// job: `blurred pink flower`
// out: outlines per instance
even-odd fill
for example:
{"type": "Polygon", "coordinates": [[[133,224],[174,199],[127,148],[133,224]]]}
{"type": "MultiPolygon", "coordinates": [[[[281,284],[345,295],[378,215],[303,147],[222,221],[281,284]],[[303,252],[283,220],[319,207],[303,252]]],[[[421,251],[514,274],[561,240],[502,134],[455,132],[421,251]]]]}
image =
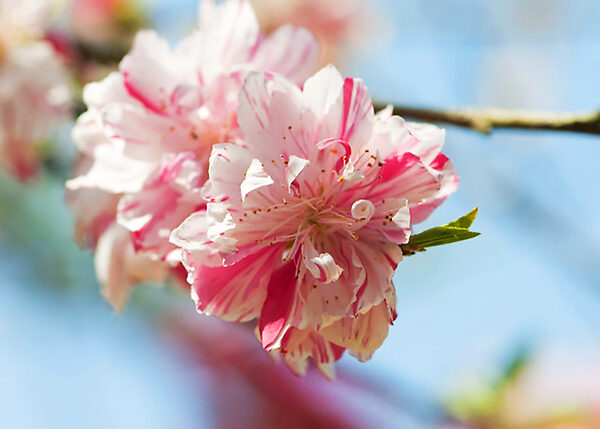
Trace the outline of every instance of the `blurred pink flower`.
{"type": "MultiPolygon", "coordinates": [[[[84,236],[94,237],[89,243],[95,247],[108,224],[104,218],[110,218],[130,232],[131,244],[137,253],[143,253],[157,264],[175,266],[179,260],[175,247],[169,243],[170,232],[192,213],[206,206],[199,192],[205,181],[208,158],[213,144],[225,141],[243,145],[236,118],[237,95],[247,73],[252,70],[267,70],[281,73],[299,84],[309,75],[316,61],[317,47],[315,40],[306,30],[285,26],[266,38],[259,33],[257,21],[249,3],[244,0],[229,0],[217,6],[212,1],[206,0],[201,4],[199,29],[171,50],[165,41],[152,31],[140,32],[136,37],[132,51],[120,64],[120,71],[111,74],[103,81],[85,86],[84,98],[89,110],[81,116],[74,130],[74,139],[81,153],[81,158],[78,176],[67,183],[71,204],[78,218],[88,218],[90,208],[77,203],[78,198],[87,198],[86,194],[101,192],[112,195],[116,201],[101,217],[102,223],[82,222],[94,233],[82,232],[84,236]]],[[[121,293],[117,303],[105,292],[112,304],[119,308],[124,301],[121,293]]]]}
{"type": "Polygon", "coordinates": [[[170,343],[184,352],[192,379],[196,379],[206,408],[211,414],[212,422],[203,421],[204,426],[222,429],[236,428],[257,429],[281,428],[292,429],[312,428],[317,429],[401,427],[419,427],[414,411],[409,408],[411,401],[393,394],[372,380],[372,376],[368,380],[347,371],[341,371],[336,383],[330,383],[314,371],[309,371],[306,377],[300,378],[291,374],[281,362],[264,353],[256,342],[248,326],[224,322],[210,317],[184,317],[181,311],[173,311],[163,318],[163,328],[170,343]]]}
{"type": "Polygon", "coordinates": [[[131,41],[131,37],[145,24],[144,8],[137,0],[73,0],[71,5],[70,22],[70,29],[76,37],[85,43],[103,44],[126,43],[131,41]]]}
{"type": "Polygon", "coordinates": [[[492,382],[480,380],[474,380],[465,384],[447,401],[449,414],[467,427],[476,428],[588,429],[600,427],[600,350],[597,346],[574,347],[570,345],[542,349],[531,355],[518,355],[517,361],[513,361],[501,378],[492,382]]]}
{"type": "Polygon", "coordinates": [[[280,352],[290,367],[299,374],[305,371],[308,357],[312,357],[325,375],[332,376],[330,364],[340,358],[345,349],[361,360],[367,360],[382,343],[395,316],[395,292],[391,277],[402,256],[399,244],[408,242],[412,224],[423,220],[458,186],[453,166],[441,152],[445,132],[433,126],[411,126],[387,110],[375,116],[367,87],[358,79],[343,79],[333,66],[328,66],[306,81],[303,91],[283,77],[256,72],[249,75],[240,94],[238,120],[248,148],[227,144],[216,145],[210,158],[209,181],[202,192],[209,203],[206,210],[195,213],[173,232],[171,240],[186,251],[184,258],[198,311],[232,321],[248,321],[258,317],[258,334],[265,350],[280,352]]]}
{"type": "Polygon", "coordinates": [[[506,389],[501,402],[501,420],[512,427],[539,427],[557,429],[600,428],[600,350],[596,348],[585,353],[563,350],[548,350],[535,356],[530,365],[526,367],[521,375],[506,389]]]}
{"type": "Polygon", "coordinates": [[[256,10],[260,25],[267,33],[284,24],[291,24],[304,27],[313,33],[317,38],[321,47],[320,65],[339,62],[342,49],[351,45],[355,45],[359,43],[368,26],[369,16],[366,6],[368,2],[361,0],[251,0],[256,10]]]}
{"type": "Polygon", "coordinates": [[[70,112],[70,93],[68,75],[58,53],[53,49],[52,45],[44,40],[44,33],[51,9],[51,1],[15,0],[2,0],[0,4],[0,162],[20,180],[25,181],[35,176],[39,168],[41,145],[57,123],[65,120],[70,112]]]}

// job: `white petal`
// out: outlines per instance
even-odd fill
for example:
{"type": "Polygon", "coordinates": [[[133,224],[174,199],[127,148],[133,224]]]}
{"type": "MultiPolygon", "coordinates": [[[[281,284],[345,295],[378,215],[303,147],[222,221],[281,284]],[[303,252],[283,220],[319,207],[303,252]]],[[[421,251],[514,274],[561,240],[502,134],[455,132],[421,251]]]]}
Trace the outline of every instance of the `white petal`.
{"type": "Polygon", "coordinates": [[[319,48],[318,43],[312,34],[304,28],[285,25],[277,30],[259,45],[259,47],[252,60],[255,70],[261,70],[275,72],[280,74],[300,85],[306,80],[315,69],[318,60],[319,52],[319,48]]]}
{"type": "Polygon", "coordinates": [[[363,200],[358,200],[354,202],[352,206],[351,211],[352,216],[356,219],[363,220],[367,222],[369,221],[375,212],[375,206],[371,201],[362,199],[363,200]]]}
{"type": "Polygon", "coordinates": [[[68,189],[94,188],[104,190],[111,193],[136,192],[140,190],[155,168],[151,163],[133,160],[125,156],[109,142],[97,145],[94,150],[94,161],[89,171],[84,175],[75,178],[67,182],[68,189]]]}
{"type": "Polygon", "coordinates": [[[339,278],[343,271],[343,269],[336,264],[332,256],[328,253],[321,253],[320,255],[312,258],[309,260],[315,265],[307,265],[307,267],[316,279],[325,283],[330,283],[335,281],[339,278]]]}
{"type": "Polygon", "coordinates": [[[297,177],[302,171],[309,163],[309,161],[305,159],[297,157],[294,155],[290,156],[286,171],[286,180],[289,191],[291,185],[297,177]]]}
{"type": "Polygon", "coordinates": [[[354,165],[349,161],[344,168],[341,179],[351,184],[355,184],[362,181],[365,177],[362,171],[356,169],[354,165]]]}
{"type": "Polygon", "coordinates": [[[103,234],[98,243],[95,256],[95,266],[97,275],[102,287],[102,294],[116,311],[121,311],[125,305],[131,290],[136,283],[147,281],[160,283],[164,281],[167,274],[168,264],[154,260],[146,254],[135,252],[131,243],[129,231],[116,224],[112,224],[103,234]]]}
{"type": "Polygon", "coordinates": [[[253,159],[247,171],[246,172],[246,176],[244,180],[241,184],[241,197],[243,202],[246,196],[253,191],[259,188],[270,185],[274,183],[270,176],[268,175],[260,161],[256,159],[253,159]]]}
{"type": "MultiPolygon", "coordinates": [[[[344,81],[338,70],[332,65],[328,65],[318,72],[313,76],[306,80],[303,91],[303,97],[308,108],[313,111],[318,120],[321,120],[329,111],[331,107],[338,99],[340,95],[344,81]]],[[[333,135],[328,137],[334,137],[333,135]]]]}
{"type": "Polygon", "coordinates": [[[217,5],[213,0],[204,0],[201,5],[199,11],[199,21],[200,33],[204,41],[204,45],[197,48],[202,51],[200,60],[204,65],[209,64],[213,65],[228,66],[243,63],[248,60],[259,35],[259,26],[250,2],[243,0],[233,0],[225,1],[217,5]]]}
{"type": "Polygon", "coordinates": [[[204,197],[209,200],[226,200],[230,203],[241,202],[240,190],[240,186],[244,179],[244,173],[250,165],[252,159],[248,150],[233,144],[217,144],[213,146],[209,162],[209,175],[210,179],[203,190],[204,197]]]}
{"type": "Polygon", "coordinates": [[[392,221],[399,227],[403,229],[406,235],[407,239],[410,237],[411,230],[410,225],[410,211],[408,203],[408,200],[404,199],[405,205],[397,211],[393,217],[392,216],[392,221]]]}

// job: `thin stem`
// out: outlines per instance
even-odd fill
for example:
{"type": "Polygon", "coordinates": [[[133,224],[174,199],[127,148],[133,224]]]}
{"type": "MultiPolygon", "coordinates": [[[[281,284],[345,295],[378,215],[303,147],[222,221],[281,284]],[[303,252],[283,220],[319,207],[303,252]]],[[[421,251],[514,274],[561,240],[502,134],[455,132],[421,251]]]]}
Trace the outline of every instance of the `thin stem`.
{"type": "MultiPolygon", "coordinates": [[[[440,110],[417,108],[402,106],[393,106],[393,114],[416,120],[453,125],[470,129],[483,133],[488,134],[497,129],[510,129],[539,130],[571,132],[595,135],[600,135],[600,111],[578,113],[568,112],[551,112],[490,108],[466,108],[454,110],[440,110]]],[[[383,109],[387,105],[380,103],[374,103],[375,111],[383,109]]]]}

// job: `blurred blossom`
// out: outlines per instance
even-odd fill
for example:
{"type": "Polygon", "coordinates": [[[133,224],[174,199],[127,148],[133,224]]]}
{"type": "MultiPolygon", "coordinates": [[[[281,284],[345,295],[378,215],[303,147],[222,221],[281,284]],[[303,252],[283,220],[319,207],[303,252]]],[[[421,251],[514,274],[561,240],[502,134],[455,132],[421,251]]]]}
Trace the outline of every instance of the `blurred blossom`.
{"type": "Polygon", "coordinates": [[[131,52],[122,60],[119,70],[100,82],[88,85],[84,91],[84,100],[89,110],[80,117],[72,134],[81,154],[76,167],[76,177],[67,184],[69,191],[68,200],[76,215],[78,237],[88,246],[96,249],[96,266],[103,285],[103,293],[115,308],[121,309],[125,303],[131,284],[143,280],[161,281],[170,266],[178,274],[179,253],[169,242],[170,232],[192,213],[206,205],[199,192],[206,179],[208,158],[213,144],[225,141],[243,145],[236,118],[238,92],[247,73],[252,70],[275,70],[300,85],[314,67],[317,57],[317,43],[307,30],[286,26],[265,38],[260,34],[255,14],[246,0],[229,0],[218,5],[208,0],[201,4],[199,29],[171,50],[165,40],[152,31],[139,32],[131,52]],[[148,268],[149,261],[164,268],[148,268]],[[110,232],[112,239],[103,237],[110,232]]]}
{"type": "Polygon", "coordinates": [[[38,39],[42,38],[48,25],[52,22],[53,13],[58,5],[58,0],[0,0],[0,21],[2,24],[0,31],[4,43],[12,43],[38,39]]]}
{"type": "Polygon", "coordinates": [[[147,22],[143,4],[138,0],[73,0],[70,15],[70,27],[73,34],[76,38],[85,43],[98,44],[108,46],[116,44],[128,46],[136,31],[145,26],[147,22]]]}
{"type": "Polygon", "coordinates": [[[507,390],[501,408],[503,419],[509,424],[515,426],[523,426],[551,428],[591,428],[600,427],[600,349],[592,353],[578,355],[573,352],[553,352],[536,356],[529,366],[507,390]]]}
{"type": "Polygon", "coordinates": [[[39,167],[42,146],[55,125],[66,119],[70,112],[70,97],[69,78],[59,53],[55,51],[53,45],[45,40],[46,27],[49,23],[56,2],[39,0],[1,0],[0,5],[0,162],[19,179],[25,181],[35,176],[39,167]]]}
{"type": "Polygon", "coordinates": [[[600,349],[578,355],[575,351],[557,350],[542,350],[525,363],[523,367],[494,386],[486,385],[474,385],[451,401],[451,413],[473,428],[523,428],[556,429],[584,429],[600,427],[600,349]]]}
{"type": "Polygon", "coordinates": [[[265,350],[280,352],[291,369],[299,374],[304,374],[310,357],[327,377],[333,376],[333,364],[347,350],[361,361],[367,361],[382,344],[395,317],[396,299],[392,276],[403,255],[399,245],[408,242],[412,226],[424,220],[457,188],[458,180],[452,163],[441,152],[446,132],[432,125],[408,124],[389,109],[375,115],[368,90],[360,79],[344,79],[331,64],[306,81],[303,90],[280,76],[255,72],[249,75],[240,93],[238,121],[248,147],[227,144],[215,145],[210,159],[209,180],[202,191],[208,203],[206,212],[196,212],[172,233],[172,242],[185,249],[184,259],[198,311],[232,321],[248,321],[258,318],[258,334],[265,350]]]}
{"type": "Polygon", "coordinates": [[[67,31],[74,54],[75,52],[73,67],[80,88],[88,83],[103,79],[110,73],[118,69],[118,64],[131,48],[135,34],[141,29],[149,26],[149,16],[147,0],[71,0],[66,23],[68,27],[67,31]]]}
{"type": "Polygon", "coordinates": [[[251,0],[256,10],[261,27],[268,33],[284,24],[291,24],[308,28],[317,38],[321,46],[320,65],[325,65],[329,63],[338,63],[342,55],[342,51],[359,43],[362,37],[367,30],[369,18],[367,2],[359,0],[251,0]]]}
{"type": "Polygon", "coordinates": [[[208,408],[212,411],[213,427],[221,429],[272,429],[284,427],[289,429],[370,428],[393,427],[415,428],[426,427],[413,413],[404,401],[394,397],[380,387],[347,372],[342,371],[335,383],[330,383],[312,369],[304,378],[296,377],[275,357],[264,353],[256,341],[249,326],[224,322],[214,318],[204,317],[185,317],[172,311],[163,320],[168,339],[187,356],[191,368],[190,373],[198,382],[199,389],[205,390],[210,401],[208,408]]]}

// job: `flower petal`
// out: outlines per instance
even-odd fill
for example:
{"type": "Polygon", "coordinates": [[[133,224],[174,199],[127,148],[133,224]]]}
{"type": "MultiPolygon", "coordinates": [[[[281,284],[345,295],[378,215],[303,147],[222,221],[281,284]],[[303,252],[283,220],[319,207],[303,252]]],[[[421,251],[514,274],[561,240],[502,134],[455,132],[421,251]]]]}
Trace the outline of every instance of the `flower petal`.
{"type": "MultiPolygon", "coordinates": [[[[332,107],[339,99],[344,84],[344,80],[338,70],[332,65],[328,65],[306,80],[303,90],[303,96],[305,104],[314,114],[318,121],[323,119],[332,108],[332,107]]],[[[329,136],[329,138],[334,138],[333,134],[329,136]]]]}
{"type": "Polygon", "coordinates": [[[314,70],[317,64],[319,53],[318,43],[312,34],[304,28],[286,25],[278,29],[261,43],[255,53],[252,62],[256,70],[262,70],[275,72],[287,77],[298,85],[302,85],[314,70]]]}
{"type": "Polygon", "coordinates": [[[138,101],[149,111],[158,115],[165,115],[170,94],[182,81],[179,70],[186,70],[179,66],[177,58],[172,53],[167,42],[150,29],[138,33],[135,38],[131,52],[123,58],[120,68],[123,78],[123,83],[129,95],[138,101]]]}
{"type": "MultiPolygon", "coordinates": [[[[306,368],[306,362],[309,357],[313,359],[318,365],[331,363],[340,359],[346,349],[331,342],[318,332],[311,329],[301,329],[291,328],[286,333],[281,343],[281,352],[287,365],[293,368],[299,368],[302,375],[306,368]]],[[[328,370],[327,374],[332,378],[334,373],[328,370]]]]}
{"type": "Polygon", "coordinates": [[[119,196],[103,191],[96,189],[80,189],[74,190],[67,188],[65,194],[65,198],[68,205],[75,217],[75,238],[81,245],[94,248],[100,237],[107,227],[114,222],[116,207],[119,200],[119,196]]]}
{"type": "Polygon", "coordinates": [[[332,256],[328,253],[324,253],[318,254],[314,247],[305,244],[305,257],[304,262],[307,268],[314,277],[316,281],[327,284],[338,280],[343,271],[343,269],[336,264],[332,256]]]}
{"type": "MultiPolygon", "coordinates": [[[[369,142],[373,131],[374,121],[374,111],[370,96],[365,84],[359,79],[346,78],[336,100],[332,103],[322,119],[318,133],[319,140],[330,138],[338,138],[348,143],[354,153],[358,151],[369,142]]],[[[327,106],[330,101],[331,92],[325,93],[325,101],[323,94],[309,95],[310,93],[304,95],[313,97],[312,104],[321,104],[327,106]]],[[[330,71],[329,75],[334,74],[330,71]]]]}
{"type": "Polygon", "coordinates": [[[96,273],[102,286],[102,294],[116,311],[121,311],[124,307],[134,284],[144,281],[160,283],[164,281],[168,272],[168,265],[159,261],[154,260],[148,255],[135,252],[131,243],[128,230],[114,223],[101,236],[96,247],[95,260],[96,273]]]}
{"type": "Polygon", "coordinates": [[[202,64],[218,65],[222,67],[248,62],[259,35],[259,27],[253,9],[247,0],[229,0],[217,5],[213,0],[205,0],[200,4],[199,15],[199,22],[200,32],[204,37],[203,44],[196,45],[198,49],[202,49],[201,58],[202,64]]]}
{"type": "Polygon", "coordinates": [[[372,182],[370,187],[364,189],[365,197],[374,202],[391,198],[406,198],[410,204],[416,204],[438,192],[440,188],[439,175],[432,169],[426,167],[421,161],[419,157],[409,152],[404,153],[397,153],[387,158],[379,170],[377,176],[371,175],[372,182]]]}
{"type": "Polygon", "coordinates": [[[274,183],[270,176],[266,172],[261,162],[257,159],[253,159],[247,171],[246,172],[246,176],[240,187],[242,201],[244,201],[247,195],[253,191],[262,187],[270,185],[274,183]]]}
{"type": "Polygon", "coordinates": [[[297,280],[296,273],[296,268],[293,262],[288,262],[274,271],[269,281],[267,295],[261,311],[258,326],[261,342],[264,349],[268,351],[279,348],[284,335],[289,330],[291,326],[289,322],[291,312],[295,301],[297,280]]]}
{"type": "Polygon", "coordinates": [[[221,254],[232,253],[236,250],[236,246],[237,240],[228,236],[227,232],[235,226],[229,213],[224,209],[222,204],[213,203],[208,205],[206,211],[202,210],[194,213],[186,219],[171,233],[170,242],[180,247],[186,251],[192,253],[194,261],[207,266],[217,266],[221,264],[223,260],[221,254]]]}
{"type": "Polygon", "coordinates": [[[94,158],[89,170],[84,174],[68,181],[66,185],[69,189],[95,188],[116,194],[126,192],[135,192],[141,190],[144,184],[153,171],[155,166],[147,162],[133,160],[125,156],[109,142],[96,145],[94,152],[94,158]]]}
{"type": "Polygon", "coordinates": [[[395,270],[398,264],[402,259],[402,253],[398,245],[389,243],[391,244],[380,245],[377,251],[373,252],[373,245],[369,253],[367,246],[356,247],[356,257],[355,261],[359,260],[362,267],[365,273],[365,280],[362,286],[357,293],[357,299],[353,304],[356,312],[361,313],[375,305],[379,304],[383,297],[389,296],[394,290],[392,279],[395,270]]]}
{"type": "Polygon", "coordinates": [[[299,175],[309,163],[309,161],[305,159],[297,157],[293,155],[289,157],[289,162],[286,168],[286,183],[289,191],[292,183],[294,182],[299,175]]]}
{"type": "Polygon", "coordinates": [[[440,190],[432,196],[426,199],[418,204],[411,207],[411,221],[414,225],[427,219],[432,212],[444,202],[449,195],[457,190],[459,182],[459,178],[455,171],[454,164],[444,155],[440,153],[430,165],[431,168],[441,172],[441,177],[440,190]]]}
{"type": "Polygon", "coordinates": [[[276,254],[282,250],[278,245],[261,249],[247,256],[233,265],[220,267],[208,267],[186,255],[184,262],[189,273],[188,280],[192,285],[192,296],[195,300],[198,311],[204,314],[216,316],[224,320],[241,322],[251,320],[259,316],[267,294],[267,288],[273,267],[277,261],[276,254]]]}
{"type": "Polygon", "coordinates": [[[282,167],[292,154],[306,160],[315,143],[306,141],[304,135],[300,133],[302,129],[302,100],[300,90],[290,82],[278,76],[254,72],[249,74],[239,95],[238,122],[247,140],[248,147],[252,152],[254,157],[258,159],[264,164],[267,172],[276,183],[285,184],[285,178],[282,167]]]}
{"type": "Polygon", "coordinates": [[[210,179],[205,190],[205,198],[209,201],[228,201],[233,204],[237,203],[241,207],[241,185],[244,180],[244,174],[250,166],[252,160],[251,154],[247,149],[231,144],[217,144],[213,146],[209,162],[209,175],[210,179]]]}
{"type": "Polygon", "coordinates": [[[392,324],[395,314],[389,305],[395,306],[395,299],[391,299],[391,304],[386,300],[375,306],[365,313],[359,315],[355,318],[345,318],[322,329],[319,333],[327,340],[341,347],[348,349],[352,355],[356,356],[361,361],[365,361],[371,358],[373,352],[380,347],[387,336],[390,324],[392,324]]]}
{"type": "Polygon", "coordinates": [[[118,223],[131,231],[134,245],[137,250],[151,251],[159,257],[164,258],[174,248],[168,241],[172,230],[192,213],[205,207],[205,203],[199,196],[199,185],[204,182],[204,169],[196,163],[194,154],[188,153],[182,153],[174,156],[168,156],[156,177],[148,181],[142,190],[125,195],[119,202],[117,217],[118,223]]]}

